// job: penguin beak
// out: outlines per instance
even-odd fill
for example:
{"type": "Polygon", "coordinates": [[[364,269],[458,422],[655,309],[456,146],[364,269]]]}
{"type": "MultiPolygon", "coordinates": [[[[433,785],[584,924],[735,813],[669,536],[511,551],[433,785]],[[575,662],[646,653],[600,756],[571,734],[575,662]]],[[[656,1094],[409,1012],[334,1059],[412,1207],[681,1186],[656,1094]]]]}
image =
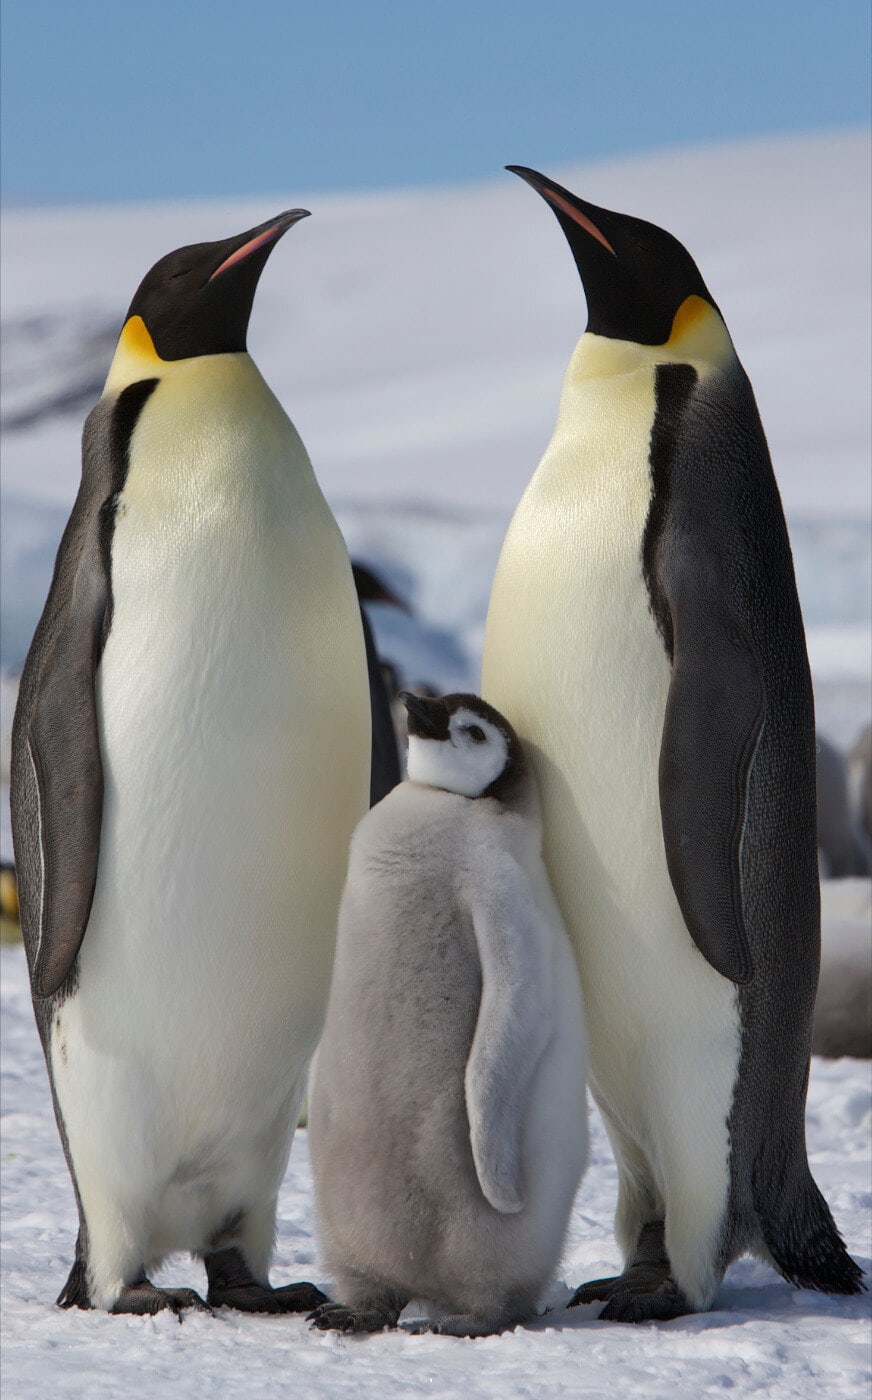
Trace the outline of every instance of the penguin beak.
{"type": "Polygon", "coordinates": [[[407,603],[389,588],[381,579],[365,566],[352,561],[352,573],[358,597],[361,602],[377,602],[392,606],[411,616],[411,610],[407,603]]]}
{"type": "Polygon", "coordinates": [[[566,221],[576,226],[595,239],[610,253],[616,257],[615,250],[586,209],[593,211],[594,206],[587,206],[568,190],[539,173],[527,167],[508,165],[506,169],[520,177],[542,196],[555,212],[566,230],[566,221]]]}
{"type": "Polygon", "coordinates": [[[409,734],[437,739],[448,738],[448,717],[447,708],[441,700],[425,699],[408,692],[402,692],[398,695],[409,715],[409,734]]]}
{"type": "Polygon", "coordinates": [[[259,250],[274,243],[291,227],[297,222],[310,215],[310,211],[303,209],[293,209],[285,212],[257,227],[247,231],[229,242],[232,250],[209,277],[210,282],[235,265],[243,261],[259,250]]]}

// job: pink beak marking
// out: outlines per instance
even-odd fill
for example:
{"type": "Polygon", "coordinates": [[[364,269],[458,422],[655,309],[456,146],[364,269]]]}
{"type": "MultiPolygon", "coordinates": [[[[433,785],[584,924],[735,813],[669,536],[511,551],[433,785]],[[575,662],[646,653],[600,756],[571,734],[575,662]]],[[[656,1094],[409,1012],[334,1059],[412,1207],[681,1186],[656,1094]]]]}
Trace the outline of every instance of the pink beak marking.
{"type": "Polygon", "coordinates": [[[547,201],[563,212],[603,245],[612,255],[616,256],[615,251],[601,231],[586,216],[567,200],[555,191],[544,188],[541,192],[547,201]]]}
{"type": "Polygon", "coordinates": [[[209,278],[210,282],[233,265],[243,260],[274,238],[281,230],[281,226],[277,224],[257,235],[232,253],[213,273],[209,278]]]}

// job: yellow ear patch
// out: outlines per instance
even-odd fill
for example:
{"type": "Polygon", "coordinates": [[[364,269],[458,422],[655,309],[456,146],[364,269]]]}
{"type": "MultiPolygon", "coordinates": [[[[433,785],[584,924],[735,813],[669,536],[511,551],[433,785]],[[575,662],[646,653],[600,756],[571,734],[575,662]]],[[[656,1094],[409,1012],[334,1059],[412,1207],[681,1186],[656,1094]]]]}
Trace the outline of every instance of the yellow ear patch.
{"type": "Polygon", "coordinates": [[[672,345],[681,340],[691,333],[698,327],[701,320],[708,313],[712,313],[712,308],[699,296],[691,295],[682,302],[674,318],[668,344],[672,345]]]}
{"type": "Polygon", "coordinates": [[[121,332],[103,391],[104,395],[120,392],[130,384],[144,378],[153,377],[168,364],[158,356],[150,334],[141,316],[135,314],[127,320],[121,332]]]}
{"type": "Polygon", "coordinates": [[[722,364],[733,355],[732,343],[721,317],[712,305],[698,295],[691,295],[683,301],[675,315],[666,348],[690,362],[698,359],[722,364]]]}
{"type": "Polygon", "coordinates": [[[158,356],[151,337],[141,316],[133,315],[125,324],[120,337],[118,349],[124,348],[125,353],[141,358],[163,363],[158,356]]]}

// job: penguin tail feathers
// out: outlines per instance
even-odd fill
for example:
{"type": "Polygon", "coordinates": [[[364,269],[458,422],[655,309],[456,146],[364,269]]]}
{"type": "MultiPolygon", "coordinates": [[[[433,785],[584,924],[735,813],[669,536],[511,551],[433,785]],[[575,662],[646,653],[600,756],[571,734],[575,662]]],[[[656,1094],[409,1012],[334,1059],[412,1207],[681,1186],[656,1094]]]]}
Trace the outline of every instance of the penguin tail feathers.
{"type": "Polygon", "coordinates": [[[56,1306],[64,1308],[78,1307],[82,1309],[90,1309],[92,1305],[90,1299],[85,1261],[78,1254],[65,1285],[56,1301],[56,1306]]]}
{"type": "Polygon", "coordinates": [[[764,1240],[773,1263],[781,1275],[794,1286],[833,1294],[854,1295],[866,1291],[862,1270],[848,1253],[825,1200],[811,1177],[808,1173],[804,1189],[785,1202],[787,1207],[776,1221],[760,1211],[760,1220],[764,1240]]]}

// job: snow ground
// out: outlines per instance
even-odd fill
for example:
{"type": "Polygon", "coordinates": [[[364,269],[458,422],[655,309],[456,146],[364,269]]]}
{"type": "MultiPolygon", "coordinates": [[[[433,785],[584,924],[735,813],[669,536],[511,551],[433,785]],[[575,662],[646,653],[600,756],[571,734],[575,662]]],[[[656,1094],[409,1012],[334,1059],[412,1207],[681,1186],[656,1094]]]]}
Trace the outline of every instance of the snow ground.
{"type": "MultiPolygon", "coordinates": [[[[617,1177],[604,1129],[593,1111],[591,1163],[576,1203],[563,1267],[546,1300],[555,1311],[500,1337],[472,1340],[400,1333],[353,1339],[310,1331],[303,1318],[251,1318],[225,1310],[213,1316],[122,1318],[52,1308],[72,1260],[76,1208],[51,1109],[44,1065],[31,1010],[23,949],[5,946],[0,952],[2,1007],[2,1332],[0,1379],[4,1400],[130,1396],[142,1400],[170,1395],[271,1397],[292,1394],[300,1400],[336,1400],[345,1396],[404,1397],[426,1395],[444,1400],[507,1400],[640,1394],[647,1400],[691,1400],[722,1393],[782,1400],[815,1395],[866,1400],[872,1378],[870,1296],[840,1299],[792,1289],[763,1264],[744,1259],[730,1269],[710,1314],[637,1327],[597,1322],[598,1305],[564,1312],[573,1284],[615,1271],[619,1262],[612,1232],[617,1177]]],[[[812,1167],[852,1253],[870,1270],[872,1161],[869,1062],[813,1060],[807,1132],[812,1167]]],[[[274,1283],[307,1279],[326,1287],[315,1234],[307,1133],[299,1131],[281,1196],[274,1283]]],[[[204,1288],[202,1267],[183,1257],[164,1268],[161,1281],[204,1288]]]]}

